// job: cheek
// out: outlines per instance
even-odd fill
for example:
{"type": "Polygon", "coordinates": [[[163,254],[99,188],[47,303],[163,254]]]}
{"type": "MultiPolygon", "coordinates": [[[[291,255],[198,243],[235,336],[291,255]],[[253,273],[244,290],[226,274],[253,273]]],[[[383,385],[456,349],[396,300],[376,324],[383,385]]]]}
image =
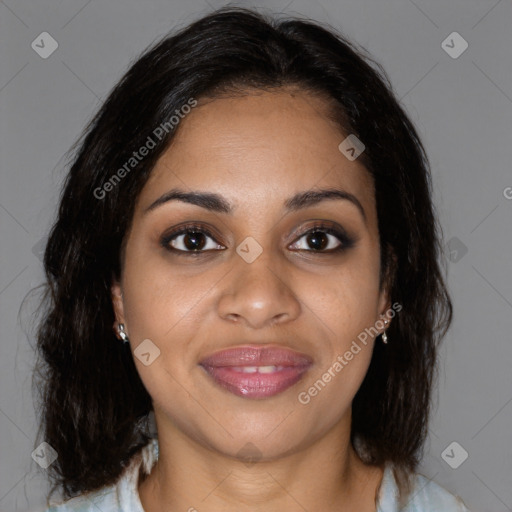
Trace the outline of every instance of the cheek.
{"type": "Polygon", "coordinates": [[[378,279],[378,271],[372,271],[372,267],[367,264],[354,261],[325,276],[313,278],[308,278],[300,289],[300,298],[310,310],[314,312],[317,321],[322,321],[332,336],[335,344],[340,351],[348,343],[375,322],[379,296],[378,279]]]}
{"type": "MultiPolygon", "coordinates": [[[[220,276],[214,272],[199,272],[194,275],[176,266],[172,267],[163,257],[137,258],[136,253],[132,253],[132,261],[126,261],[124,286],[125,290],[125,311],[136,368],[150,394],[156,401],[164,401],[170,392],[178,402],[184,388],[177,383],[187,383],[187,387],[194,388],[191,372],[197,372],[197,333],[201,331],[201,326],[212,321],[214,314],[215,286],[220,276]],[[156,346],[155,352],[159,356],[147,367],[136,355],[142,351],[142,342],[148,339],[156,346]]],[[[186,405],[189,398],[185,393],[182,406],[186,405]]]]}
{"type": "Polygon", "coordinates": [[[350,336],[347,331],[331,344],[330,348],[328,357],[323,357],[315,369],[298,390],[297,402],[308,411],[311,416],[322,418],[318,423],[319,428],[336,423],[350,408],[353,400],[366,375],[372,357],[374,342],[369,336],[364,342],[359,340],[356,336],[350,336]]]}
{"type": "Polygon", "coordinates": [[[198,321],[197,316],[209,291],[218,279],[213,273],[202,273],[192,276],[177,265],[172,266],[162,256],[144,257],[134,252],[131,260],[126,262],[124,287],[125,291],[125,312],[130,331],[136,338],[152,337],[166,343],[169,338],[173,339],[173,332],[183,330],[184,326],[198,321]]]}
{"type": "Polygon", "coordinates": [[[216,281],[212,276],[206,275],[191,277],[177,267],[172,268],[162,257],[137,258],[136,251],[130,261],[126,260],[124,285],[125,305],[125,314],[130,336],[135,365],[140,376],[148,392],[156,402],[166,403],[171,395],[174,401],[180,404],[178,409],[186,410],[190,401],[181,383],[187,382],[187,389],[192,387],[190,381],[190,373],[196,365],[192,344],[200,323],[205,320],[205,307],[211,307],[208,292],[216,281]],[[151,363],[147,366],[139,356],[143,345],[149,339],[157,348],[150,347],[150,353],[153,349],[157,355],[154,359],[151,353],[151,363]]]}

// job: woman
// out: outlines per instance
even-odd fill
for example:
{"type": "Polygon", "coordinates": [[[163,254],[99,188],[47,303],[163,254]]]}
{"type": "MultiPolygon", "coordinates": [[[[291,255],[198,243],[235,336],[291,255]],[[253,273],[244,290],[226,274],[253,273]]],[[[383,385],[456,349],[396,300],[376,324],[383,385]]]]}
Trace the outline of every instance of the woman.
{"type": "Polygon", "coordinates": [[[40,327],[38,345],[42,359],[42,436],[58,455],[47,470],[66,501],[50,511],[281,511],[466,511],[461,501],[416,472],[426,434],[438,343],[450,325],[453,310],[439,265],[440,231],[432,206],[428,161],[416,131],[394,97],[383,70],[335,31],[304,20],[273,20],[242,8],[223,8],[151,47],[127,72],[88,127],[66,181],[57,218],[46,248],[45,267],[48,279],[47,314],[40,327]],[[156,433],[150,433],[149,417],[154,415],[156,433]]]}

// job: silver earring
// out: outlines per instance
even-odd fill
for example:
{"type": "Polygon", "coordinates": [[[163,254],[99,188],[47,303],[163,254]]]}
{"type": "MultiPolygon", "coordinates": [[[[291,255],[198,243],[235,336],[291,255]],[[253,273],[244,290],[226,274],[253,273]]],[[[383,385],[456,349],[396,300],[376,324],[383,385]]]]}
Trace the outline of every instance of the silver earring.
{"type": "Polygon", "coordinates": [[[124,328],[124,324],[120,323],[118,325],[118,333],[120,337],[124,343],[129,343],[129,339],[126,333],[124,328]]]}
{"type": "MultiPolygon", "coordinates": [[[[388,338],[386,332],[385,330],[381,335],[383,343],[386,344],[388,343],[388,338]]],[[[387,325],[389,323],[388,320],[384,320],[385,325],[387,325]]]]}

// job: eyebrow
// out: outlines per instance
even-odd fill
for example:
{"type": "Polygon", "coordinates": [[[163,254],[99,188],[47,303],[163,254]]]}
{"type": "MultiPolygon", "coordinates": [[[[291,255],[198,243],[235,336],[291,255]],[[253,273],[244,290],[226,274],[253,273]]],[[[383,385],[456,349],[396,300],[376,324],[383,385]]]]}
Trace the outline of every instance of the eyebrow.
{"type": "MultiPolygon", "coordinates": [[[[157,199],[143,211],[147,213],[166,203],[173,201],[179,201],[195,205],[216,213],[232,214],[235,209],[225,198],[218,194],[198,191],[186,192],[183,190],[175,188],[167,192],[157,199]]],[[[367,221],[366,213],[362,205],[356,196],[344,190],[333,188],[315,189],[298,193],[285,201],[284,206],[287,212],[297,211],[301,209],[313,206],[325,200],[346,200],[355,205],[361,214],[365,222],[367,221]]]]}

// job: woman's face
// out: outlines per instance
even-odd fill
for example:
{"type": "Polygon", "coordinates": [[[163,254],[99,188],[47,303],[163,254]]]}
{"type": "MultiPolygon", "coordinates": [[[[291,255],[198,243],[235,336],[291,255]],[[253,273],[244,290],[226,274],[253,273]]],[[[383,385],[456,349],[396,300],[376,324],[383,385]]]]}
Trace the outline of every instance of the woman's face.
{"type": "Polygon", "coordinates": [[[379,289],[379,241],[374,193],[370,175],[358,160],[350,161],[337,148],[347,135],[326,117],[326,107],[322,100],[303,92],[282,89],[276,92],[255,92],[242,97],[217,99],[197,105],[182,121],[171,147],[162,155],[136,202],[133,224],[128,235],[121,282],[113,285],[113,298],[117,321],[124,323],[129,336],[136,366],[153,402],[160,437],[171,431],[226,455],[236,456],[252,444],[259,457],[271,459],[310,446],[333,430],[349,432],[351,403],[366,373],[374,344],[371,335],[364,344],[357,337],[379,319],[389,305],[385,291],[379,289]],[[177,188],[184,194],[197,193],[196,201],[161,199],[177,188]],[[324,189],[339,190],[345,198],[333,195],[323,199],[312,194],[324,189]],[[201,194],[215,195],[198,201],[201,194]]]}

